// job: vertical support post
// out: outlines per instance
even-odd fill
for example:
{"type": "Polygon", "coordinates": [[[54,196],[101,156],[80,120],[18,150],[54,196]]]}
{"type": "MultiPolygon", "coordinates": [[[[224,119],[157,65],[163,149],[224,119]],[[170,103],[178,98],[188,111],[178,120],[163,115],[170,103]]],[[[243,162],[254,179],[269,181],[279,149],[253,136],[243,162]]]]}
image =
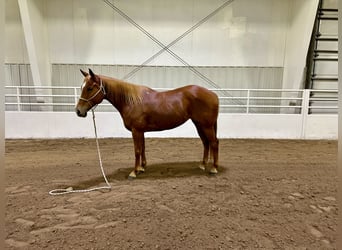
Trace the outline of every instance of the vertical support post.
{"type": "MultiPolygon", "coordinates": [[[[25,41],[26,46],[32,74],[32,79],[35,86],[51,86],[51,73],[49,56],[47,34],[46,25],[46,21],[44,15],[44,0],[17,0],[19,8],[23,29],[25,41]]],[[[47,103],[49,98],[38,97],[38,101],[42,103],[47,103]]],[[[52,109],[47,106],[43,106],[42,110],[47,111],[52,111],[52,109]]],[[[46,93],[42,90],[36,90],[38,94],[46,93]]]]}
{"type": "Polygon", "coordinates": [[[249,110],[250,100],[250,89],[248,89],[247,92],[247,98],[246,109],[246,113],[249,114],[249,110]]]}
{"type": "Polygon", "coordinates": [[[74,90],[74,94],[75,106],[77,104],[78,100],[77,92],[77,88],[75,86],[74,90]]]}
{"type": "Polygon", "coordinates": [[[16,88],[17,105],[17,109],[19,113],[21,111],[20,104],[20,90],[18,86],[16,88]]]}
{"type": "Polygon", "coordinates": [[[300,114],[304,115],[302,114],[308,115],[309,113],[309,102],[311,90],[309,89],[305,89],[303,90],[302,103],[302,113],[300,114]]]}
{"type": "Polygon", "coordinates": [[[306,128],[307,118],[309,114],[309,106],[310,96],[311,90],[309,89],[305,89],[303,90],[302,103],[302,107],[301,111],[302,119],[302,124],[301,139],[305,139],[305,132],[306,128]]]}

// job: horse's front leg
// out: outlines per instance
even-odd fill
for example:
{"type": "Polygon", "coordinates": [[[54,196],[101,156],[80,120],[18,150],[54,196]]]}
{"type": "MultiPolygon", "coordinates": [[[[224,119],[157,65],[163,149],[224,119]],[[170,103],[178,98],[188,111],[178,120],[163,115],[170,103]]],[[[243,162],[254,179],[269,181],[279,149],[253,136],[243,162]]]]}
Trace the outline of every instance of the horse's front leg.
{"type": "Polygon", "coordinates": [[[144,169],[142,165],[146,164],[146,162],[144,150],[144,133],[134,129],[133,128],[132,133],[134,144],[135,162],[135,166],[133,171],[129,174],[129,178],[136,178],[136,175],[142,172],[144,172],[144,169]]]}

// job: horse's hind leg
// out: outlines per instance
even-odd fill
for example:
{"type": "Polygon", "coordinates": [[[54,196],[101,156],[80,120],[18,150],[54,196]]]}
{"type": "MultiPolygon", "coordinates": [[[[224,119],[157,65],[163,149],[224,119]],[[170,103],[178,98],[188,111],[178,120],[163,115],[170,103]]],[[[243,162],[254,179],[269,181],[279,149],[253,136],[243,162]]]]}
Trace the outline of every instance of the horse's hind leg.
{"type": "Polygon", "coordinates": [[[141,161],[141,166],[143,169],[142,173],[143,172],[144,172],[147,162],[146,162],[145,147],[145,142],[144,133],[143,136],[142,148],[141,161]]]}
{"type": "Polygon", "coordinates": [[[145,133],[134,130],[132,130],[132,134],[134,143],[135,159],[135,166],[133,171],[129,174],[129,178],[136,178],[136,175],[145,171],[141,163],[146,164],[145,154],[144,143],[144,134],[145,133]]]}
{"type": "Polygon", "coordinates": [[[210,146],[213,157],[213,167],[210,171],[211,174],[216,174],[218,173],[217,168],[218,170],[218,145],[219,143],[217,138],[216,140],[211,143],[211,146],[210,146]]]}
{"type": "Polygon", "coordinates": [[[202,141],[204,149],[203,154],[203,159],[199,167],[200,169],[205,170],[205,168],[208,162],[209,154],[209,142],[203,130],[199,124],[195,122],[194,123],[195,125],[198,133],[202,141]]]}
{"type": "Polygon", "coordinates": [[[218,147],[219,143],[217,138],[216,135],[216,123],[215,126],[209,127],[210,128],[205,128],[204,131],[205,134],[208,139],[210,147],[210,152],[213,158],[213,166],[210,170],[211,175],[212,174],[216,174],[219,172],[217,171],[218,165],[218,147]]]}

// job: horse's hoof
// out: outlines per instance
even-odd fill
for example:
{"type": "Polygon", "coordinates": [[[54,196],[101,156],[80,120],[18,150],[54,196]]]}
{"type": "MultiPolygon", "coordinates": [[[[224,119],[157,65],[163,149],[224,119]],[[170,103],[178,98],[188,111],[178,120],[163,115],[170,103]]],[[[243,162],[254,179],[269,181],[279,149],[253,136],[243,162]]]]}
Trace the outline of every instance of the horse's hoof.
{"type": "Polygon", "coordinates": [[[129,180],[133,180],[136,179],[137,175],[136,177],[136,174],[134,170],[129,174],[128,178],[129,180]]]}
{"type": "Polygon", "coordinates": [[[205,165],[204,164],[200,164],[199,167],[201,170],[205,171],[205,165]]]}
{"type": "Polygon", "coordinates": [[[217,168],[213,167],[214,168],[211,168],[209,173],[212,175],[216,175],[218,173],[217,168]]]}
{"type": "Polygon", "coordinates": [[[138,174],[146,172],[145,171],[145,169],[143,167],[139,166],[136,171],[138,174]]]}

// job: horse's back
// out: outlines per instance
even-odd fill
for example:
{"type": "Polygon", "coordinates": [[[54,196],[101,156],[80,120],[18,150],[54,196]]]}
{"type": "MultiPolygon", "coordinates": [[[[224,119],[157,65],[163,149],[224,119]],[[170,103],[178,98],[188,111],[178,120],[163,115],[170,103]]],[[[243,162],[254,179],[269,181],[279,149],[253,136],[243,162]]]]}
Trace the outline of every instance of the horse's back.
{"type": "Polygon", "coordinates": [[[152,110],[157,113],[168,115],[172,113],[177,113],[185,117],[193,118],[194,114],[196,117],[200,116],[204,117],[208,113],[213,119],[217,119],[219,106],[219,100],[217,95],[212,91],[200,86],[196,85],[189,85],[181,87],[175,89],[162,92],[158,92],[151,89],[146,90],[149,94],[145,96],[146,100],[145,104],[147,104],[146,108],[152,110]]]}

